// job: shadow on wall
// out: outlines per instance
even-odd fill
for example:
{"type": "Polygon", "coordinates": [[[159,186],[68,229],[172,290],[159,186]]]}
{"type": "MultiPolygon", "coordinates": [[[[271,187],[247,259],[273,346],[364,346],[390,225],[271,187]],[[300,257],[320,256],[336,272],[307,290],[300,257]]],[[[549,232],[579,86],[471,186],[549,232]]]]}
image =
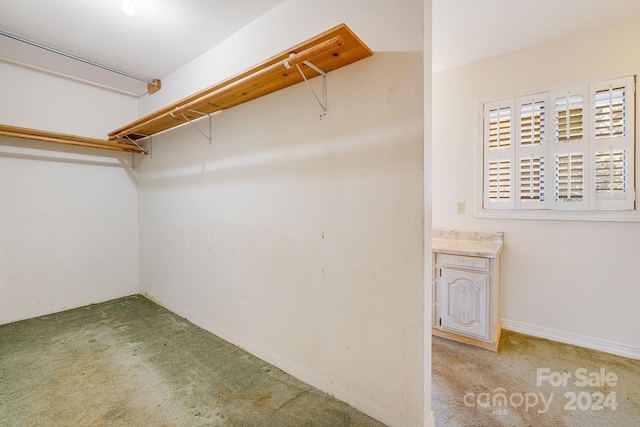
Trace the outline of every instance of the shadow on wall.
{"type": "Polygon", "coordinates": [[[126,172],[133,183],[137,183],[138,178],[132,169],[132,158],[134,158],[134,165],[138,165],[142,160],[142,155],[134,154],[135,158],[130,154],[89,148],[70,146],[62,146],[55,144],[50,144],[45,142],[33,141],[23,139],[0,137],[0,157],[4,158],[21,159],[34,161],[51,162],[93,166],[121,168],[126,172]]]}
{"type": "MultiPolygon", "coordinates": [[[[403,146],[423,137],[422,96],[422,52],[377,53],[372,57],[328,74],[328,111],[326,117],[320,117],[321,110],[306,84],[296,85],[212,116],[212,143],[208,143],[207,139],[189,123],[153,138],[153,157],[143,159],[141,166],[143,180],[150,185],[176,184],[198,176],[206,176],[216,180],[269,178],[286,177],[295,172],[323,173],[342,166],[351,159],[364,165],[379,156],[377,173],[392,173],[398,156],[403,150],[403,146]]],[[[309,81],[314,90],[320,91],[320,78],[316,78],[309,81]]],[[[195,122],[198,127],[206,127],[206,118],[195,122]]],[[[415,157],[423,157],[413,144],[415,157]]]]}

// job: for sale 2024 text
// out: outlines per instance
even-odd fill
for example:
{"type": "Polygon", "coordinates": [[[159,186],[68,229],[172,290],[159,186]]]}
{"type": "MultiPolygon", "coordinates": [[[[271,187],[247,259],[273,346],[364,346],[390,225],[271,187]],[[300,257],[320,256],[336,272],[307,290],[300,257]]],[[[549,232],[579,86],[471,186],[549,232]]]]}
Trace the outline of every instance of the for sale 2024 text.
{"type": "Polygon", "coordinates": [[[618,375],[601,367],[599,371],[590,371],[585,368],[578,368],[573,373],[569,372],[555,372],[548,368],[537,368],[537,385],[541,386],[546,383],[554,387],[566,387],[571,382],[573,386],[587,389],[579,392],[571,391],[564,393],[564,396],[567,400],[564,406],[564,410],[591,410],[596,411],[609,409],[610,410],[616,410],[617,406],[616,391],[610,391],[606,394],[599,390],[591,392],[591,388],[612,388],[616,386],[618,382],[618,375]]]}

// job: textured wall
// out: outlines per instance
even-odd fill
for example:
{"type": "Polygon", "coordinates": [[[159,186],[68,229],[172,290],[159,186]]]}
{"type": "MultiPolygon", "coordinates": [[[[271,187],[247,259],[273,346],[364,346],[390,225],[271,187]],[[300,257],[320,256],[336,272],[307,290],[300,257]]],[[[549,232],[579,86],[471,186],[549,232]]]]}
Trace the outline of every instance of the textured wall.
{"type": "MultiPolygon", "coordinates": [[[[154,138],[153,157],[144,161],[140,169],[140,289],[173,310],[314,385],[392,425],[423,425],[423,236],[424,230],[422,1],[342,2],[289,1],[284,3],[202,57],[163,80],[164,104],[230,75],[219,75],[219,68],[235,73],[343,21],[376,52],[374,56],[328,74],[329,110],[326,118],[319,120],[320,109],[304,83],[214,115],[212,145],[189,125],[154,138]]],[[[143,113],[158,107],[155,95],[142,100],[143,113]]]]}
{"type": "MultiPolygon", "coordinates": [[[[137,292],[137,179],[128,166],[132,156],[2,137],[0,148],[0,324],[132,294],[137,292]]],[[[9,63],[0,62],[0,123],[11,125],[106,138],[108,130],[135,118],[137,111],[137,99],[80,82],[9,63]]]]}
{"type": "Polygon", "coordinates": [[[433,227],[505,231],[502,271],[502,317],[506,326],[527,332],[640,358],[640,337],[637,332],[640,316],[636,307],[640,292],[635,284],[639,275],[636,245],[640,235],[640,226],[632,222],[481,219],[474,217],[474,205],[478,162],[475,157],[478,125],[476,101],[485,97],[578,79],[602,77],[621,72],[637,72],[640,68],[640,55],[633,42],[640,37],[638,21],[587,33],[442,72],[434,75],[433,116],[433,155],[435,159],[433,171],[433,227]],[[466,201],[466,215],[455,214],[457,201],[466,201]],[[599,59],[594,61],[593,52],[598,52],[599,59]]]}

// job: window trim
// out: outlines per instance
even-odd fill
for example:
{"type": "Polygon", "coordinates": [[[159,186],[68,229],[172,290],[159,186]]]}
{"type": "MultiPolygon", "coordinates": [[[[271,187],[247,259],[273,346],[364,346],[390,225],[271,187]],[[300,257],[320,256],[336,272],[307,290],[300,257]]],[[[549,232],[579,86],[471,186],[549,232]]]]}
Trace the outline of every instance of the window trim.
{"type": "Polygon", "coordinates": [[[474,195],[475,217],[481,219],[514,219],[576,221],[638,222],[640,222],[640,188],[639,184],[640,176],[640,90],[636,87],[634,100],[635,104],[634,153],[634,160],[635,169],[634,173],[635,205],[634,210],[562,210],[540,209],[484,209],[484,199],[484,105],[500,101],[506,98],[517,98],[543,92],[551,92],[575,85],[586,84],[591,81],[606,80],[635,76],[636,85],[640,84],[640,70],[636,70],[583,79],[529,88],[482,98],[475,100],[475,159],[474,164],[475,188],[474,195]]]}

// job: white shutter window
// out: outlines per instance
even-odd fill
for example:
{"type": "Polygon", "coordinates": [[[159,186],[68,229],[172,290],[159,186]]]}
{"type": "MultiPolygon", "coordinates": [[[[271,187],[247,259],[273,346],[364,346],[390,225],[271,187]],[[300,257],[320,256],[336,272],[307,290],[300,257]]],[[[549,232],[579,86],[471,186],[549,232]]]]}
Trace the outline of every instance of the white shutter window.
{"type": "Polygon", "coordinates": [[[511,106],[498,105],[494,108],[489,110],[489,119],[488,123],[489,129],[489,149],[493,150],[496,149],[510,148],[512,136],[511,131],[511,110],[512,110],[511,106]]]}
{"type": "Polygon", "coordinates": [[[511,163],[509,159],[498,159],[489,161],[489,182],[488,186],[489,200],[491,202],[509,202],[511,197],[511,163]]]}
{"type": "Polygon", "coordinates": [[[547,144],[546,139],[548,116],[548,98],[545,93],[516,99],[517,122],[516,131],[517,140],[515,145],[516,169],[515,191],[516,197],[515,203],[516,208],[527,209],[543,209],[547,207],[546,180],[546,156],[547,144]]]}
{"type": "MultiPolygon", "coordinates": [[[[636,75],[600,81],[585,82],[539,93],[483,104],[483,209],[606,211],[636,211],[637,154],[635,121],[636,75]]],[[[612,215],[602,213],[603,218],[612,215]]],[[[577,217],[589,217],[583,213],[577,217]]]]}
{"type": "Polygon", "coordinates": [[[626,89],[624,86],[620,87],[614,87],[610,84],[608,88],[595,91],[594,102],[594,111],[595,115],[594,119],[595,131],[594,139],[598,139],[616,137],[623,137],[625,134],[625,107],[626,89]]]}
{"type": "Polygon", "coordinates": [[[514,143],[514,100],[488,104],[484,105],[484,207],[491,209],[508,209],[514,207],[514,143]]]}
{"type": "Polygon", "coordinates": [[[521,146],[539,146],[544,142],[545,134],[545,123],[546,101],[543,99],[537,100],[533,98],[528,102],[524,101],[519,103],[520,117],[520,124],[519,133],[521,146]]]}
{"type": "MultiPolygon", "coordinates": [[[[580,152],[576,153],[567,153],[555,155],[555,194],[556,202],[561,203],[578,203],[583,204],[585,199],[584,194],[585,187],[584,164],[584,154],[580,152]]],[[[568,204],[566,207],[571,208],[568,204]]]]}
{"type": "Polygon", "coordinates": [[[527,158],[520,157],[520,171],[519,175],[520,183],[518,187],[520,196],[521,208],[532,208],[535,206],[524,206],[528,202],[540,202],[538,208],[543,207],[546,196],[545,180],[545,174],[546,170],[544,157],[534,157],[533,155],[527,158]]]}
{"type": "Polygon", "coordinates": [[[554,136],[553,140],[549,145],[549,153],[554,160],[552,175],[555,189],[552,204],[555,209],[578,210],[589,209],[588,196],[585,192],[588,187],[588,176],[585,172],[586,160],[588,156],[588,145],[586,141],[586,133],[588,117],[585,111],[585,105],[588,101],[587,88],[583,86],[576,86],[567,90],[551,92],[550,97],[553,106],[554,136]]]}
{"type": "Polygon", "coordinates": [[[578,142],[583,139],[584,129],[584,112],[583,93],[573,94],[567,91],[566,95],[560,96],[555,99],[555,120],[556,142],[560,143],[569,142],[578,142]]]}
{"type": "Polygon", "coordinates": [[[628,172],[627,167],[627,154],[625,150],[615,150],[611,146],[608,151],[599,151],[595,153],[595,188],[596,194],[603,194],[611,198],[623,196],[627,190],[625,178],[628,172]]]}
{"type": "Polygon", "coordinates": [[[634,150],[634,77],[630,77],[594,83],[590,86],[591,98],[591,113],[593,124],[591,128],[592,135],[590,164],[591,170],[591,196],[594,200],[594,209],[607,210],[629,210],[634,208],[635,192],[633,176],[635,155],[634,150]]]}

